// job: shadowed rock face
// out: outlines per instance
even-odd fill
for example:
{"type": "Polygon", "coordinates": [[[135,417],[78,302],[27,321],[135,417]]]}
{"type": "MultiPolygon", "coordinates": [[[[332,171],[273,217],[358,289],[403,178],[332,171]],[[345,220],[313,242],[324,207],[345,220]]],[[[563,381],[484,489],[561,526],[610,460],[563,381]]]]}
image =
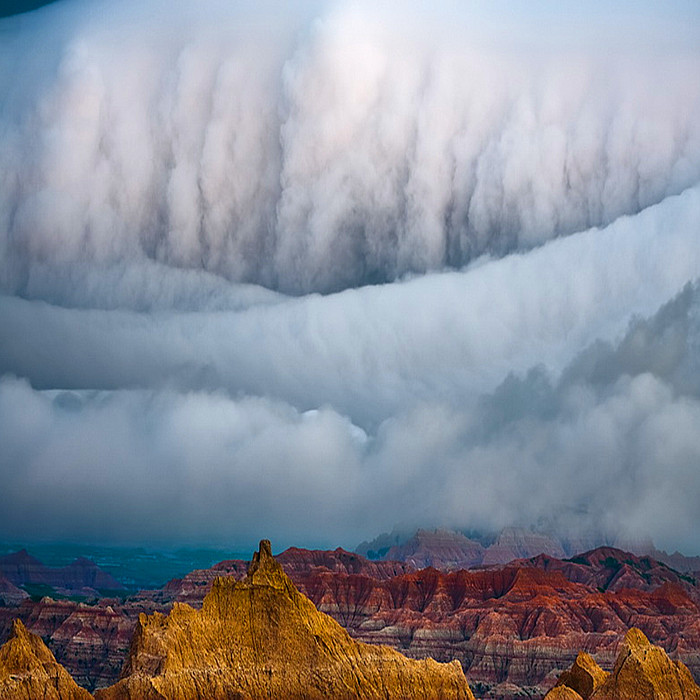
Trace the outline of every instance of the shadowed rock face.
{"type": "Polygon", "coordinates": [[[78,686],[63,667],[57,663],[53,655],[38,636],[28,632],[19,620],[14,621],[10,639],[0,648],[0,697],[15,700],[91,700],[92,696],[86,691],[78,686]]]}
{"type": "Polygon", "coordinates": [[[392,649],[355,642],[339,624],[318,610],[295,587],[272,556],[269,541],[262,541],[244,581],[217,578],[200,611],[183,604],[176,604],[170,614],[141,615],[121,681],[114,686],[96,693],[98,700],[154,699],[183,700],[278,697],[295,698],[473,698],[459,663],[439,664],[431,659],[419,661],[409,660],[392,649]]]}
{"type": "Polygon", "coordinates": [[[683,663],[670,660],[663,648],[651,645],[640,629],[632,628],[627,632],[612,673],[606,674],[588,654],[580,654],[570,670],[563,673],[554,689],[548,693],[545,700],[640,700],[700,700],[700,689],[683,663]]]}

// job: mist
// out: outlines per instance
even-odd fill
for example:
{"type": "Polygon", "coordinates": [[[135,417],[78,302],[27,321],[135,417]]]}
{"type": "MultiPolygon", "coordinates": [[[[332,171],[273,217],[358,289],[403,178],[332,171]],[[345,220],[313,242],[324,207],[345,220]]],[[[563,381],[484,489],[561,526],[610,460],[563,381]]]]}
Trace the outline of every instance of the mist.
{"type": "Polygon", "coordinates": [[[694,2],[594,4],[468,3],[262,2],[121,2],[61,0],[35,12],[0,20],[0,520],[2,536],[121,542],[249,544],[266,535],[281,545],[353,546],[395,526],[477,528],[545,526],[566,534],[596,529],[655,540],[656,545],[699,552],[700,319],[700,11],[694,2]]]}

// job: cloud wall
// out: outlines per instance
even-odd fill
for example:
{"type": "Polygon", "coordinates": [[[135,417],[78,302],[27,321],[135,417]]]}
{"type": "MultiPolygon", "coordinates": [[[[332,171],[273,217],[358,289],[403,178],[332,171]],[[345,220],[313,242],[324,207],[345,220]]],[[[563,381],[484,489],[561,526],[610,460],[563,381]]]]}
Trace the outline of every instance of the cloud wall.
{"type": "MultiPolygon", "coordinates": [[[[467,271],[436,274],[399,283],[350,290],[330,296],[282,297],[249,300],[242,308],[191,311],[164,307],[138,312],[124,307],[111,310],[61,308],[14,297],[0,297],[0,372],[28,377],[36,388],[157,388],[170,384],[183,389],[220,388],[230,392],[279,397],[303,410],[330,403],[362,424],[375,422],[416,398],[461,396],[490,390],[511,371],[523,371],[540,362],[558,373],[584,346],[598,339],[613,340],[623,332],[631,314],[651,314],[688,281],[700,276],[700,249],[696,244],[700,223],[700,188],[693,188],[631,218],[622,219],[603,230],[594,229],[552,242],[525,255],[514,255],[486,262],[467,271]]],[[[226,297],[205,297],[206,279],[198,289],[187,277],[184,284],[175,273],[160,277],[161,288],[144,290],[130,277],[136,297],[170,299],[180,294],[189,309],[202,297],[225,304],[226,297]]],[[[113,277],[107,274],[101,285],[119,294],[113,277]]]]}
{"type": "Polygon", "coordinates": [[[288,292],[330,291],[468,263],[485,252],[498,256],[632,214],[698,182],[700,173],[700,59],[688,22],[700,19],[687,3],[669,10],[591,9],[585,18],[572,5],[569,19],[552,4],[528,10],[517,3],[412,3],[316,2],[279,4],[267,2],[146,3],[68,0],[0,24],[0,88],[5,96],[0,121],[4,144],[0,156],[0,283],[7,292],[19,292],[49,263],[156,261],[168,266],[208,270],[233,281],[256,283],[288,292]]]}
{"type": "MultiPolygon", "coordinates": [[[[0,460],[4,481],[0,529],[8,533],[135,540],[248,542],[263,530],[282,544],[352,545],[396,525],[498,528],[508,524],[549,526],[570,534],[603,528],[618,535],[652,535],[659,545],[697,549],[697,477],[700,348],[698,291],[687,282],[700,277],[700,191],[695,187],[633,217],[549,243],[531,252],[483,262],[472,268],[326,296],[258,298],[244,307],[202,311],[167,308],[141,310],[65,308],[14,297],[0,297],[0,441],[5,447],[0,460]]],[[[165,283],[159,300],[172,298],[165,283]]],[[[188,305],[201,299],[197,289],[188,305]]]]}

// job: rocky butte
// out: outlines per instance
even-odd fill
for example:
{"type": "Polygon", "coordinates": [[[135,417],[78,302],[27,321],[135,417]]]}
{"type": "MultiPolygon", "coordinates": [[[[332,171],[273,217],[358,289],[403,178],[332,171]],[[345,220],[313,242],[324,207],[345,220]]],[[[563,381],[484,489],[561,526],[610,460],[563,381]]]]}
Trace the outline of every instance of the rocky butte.
{"type": "Polygon", "coordinates": [[[393,649],[357,642],[333,619],[317,610],[297,589],[272,556],[270,542],[263,539],[244,580],[217,578],[199,611],[185,604],[176,604],[168,616],[158,613],[140,616],[122,678],[115,686],[95,692],[97,700],[215,700],[227,698],[383,698],[421,698],[468,699],[473,697],[458,661],[443,665],[431,659],[411,660],[393,649]]]}
{"type": "Polygon", "coordinates": [[[19,620],[14,620],[11,637],[0,649],[0,698],[10,700],[89,700],[93,697],[85,690],[79,687],[67,672],[55,659],[40,637],[29,632],[19,620]]]}
{"type": "Polygon", "coordinates": [[[546,696],[545,700],[663,700],[700,700],[700,689],[683,663],[671,660],[662,648],[652,645],[639,629],[633,628],[628,631],[622,644],[612,672],[608,673],[602,670],[588,654],[580,654],[569,671],[564,672],[555,686],[546,696]]]}

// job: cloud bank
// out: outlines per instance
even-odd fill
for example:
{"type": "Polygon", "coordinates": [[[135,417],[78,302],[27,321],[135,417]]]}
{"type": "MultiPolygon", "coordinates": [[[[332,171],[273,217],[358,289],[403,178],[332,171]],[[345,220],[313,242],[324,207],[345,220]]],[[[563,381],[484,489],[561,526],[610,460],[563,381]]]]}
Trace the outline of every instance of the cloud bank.
{"type": "Polygon", "coordinates": [[[556,528],[565,534],[601,529],[623,536],[652,536],[659,545],[700,552],[699,420],[700,416],[700,55],[694,29],[700,14],[695,3],[591,5],[548,3],[407,3],[324,2],[274,3],[63,0],[34,13],[0,22],[0,495],[0,535],[108,541],[210,542],[246,546],[265,535],[284,545],[352,546],[396,525],[498,528],[510,524],[556,528]]]}
{"type": "Polygon", "coordinates": [[[510,524],[546,525],[568,534],[595,529],[630,536],[654,535],[658,543],[694,550],[700,516],[700,482],[698,478],[700,402],[700,289],[690,286],[649,320],[635,320],[619,344],[595,343],[572,361],[557,380],[540,366],[521,376],[512,375],[477,401],[414,400],[367,432],[330,406],[303,412],[282,401],[267,397],[233,397],[224,392],[159,390],[36,391],[27,381],[6,377],[0,382],[0,467],[3,473],[0,527],[14,536],[51,532],[56,536],[104,539],[181,541],[249,542],[264,530],[283,546],[296,542],[351,545],[359,538],[401,524],[494,528],[510,524]]]}
{"type": "Polygon", "coordinates": [[[553,5],[529,10],[515,3],[428,3],[303,2],[280,4],[207,0],[206,4],[68,0],[0,25],[0,90],[4,96],[0,125],[4,145],[0,155],[0,285],[16,294],[49,263],[149,261],[217,273],[232,281],[256,283],[287,292],[330,291],[468,263],[484,253],[499,256],[635,213],[696,183],[700,177],[700,64],[697,49],[697,8],[678,2],[673,10],[590,9],[584,17],[572,2],[570,18],[553,5]]]}
{"type": "Polygon", "coordinates": [[[396,524],[494,528],[507,524],[548,524],[562,531],[595,527],[632,535],[652,534],[658,542],[693,548],[697,522],[695,460],[700,445],[693,428],[698,409],[698,292],[686,282],[700,276],[700,252],[695,242],[700,225],[700,190],[695,188],[605,229],[578,233],[525,254],[487,261],[477,267],[327,296],[267,299],[239,309],[204,311],[63,308],[13,297],[0,297],[0,373],[5,375],[0,391],[1,469],[6,474],[1,526],[5,531],[132,539],[247,541],[263,529],[282,543],[352,544],[396,524]],[[662,301],[680,293],[676,300],[654,313],[662,301]]]}

